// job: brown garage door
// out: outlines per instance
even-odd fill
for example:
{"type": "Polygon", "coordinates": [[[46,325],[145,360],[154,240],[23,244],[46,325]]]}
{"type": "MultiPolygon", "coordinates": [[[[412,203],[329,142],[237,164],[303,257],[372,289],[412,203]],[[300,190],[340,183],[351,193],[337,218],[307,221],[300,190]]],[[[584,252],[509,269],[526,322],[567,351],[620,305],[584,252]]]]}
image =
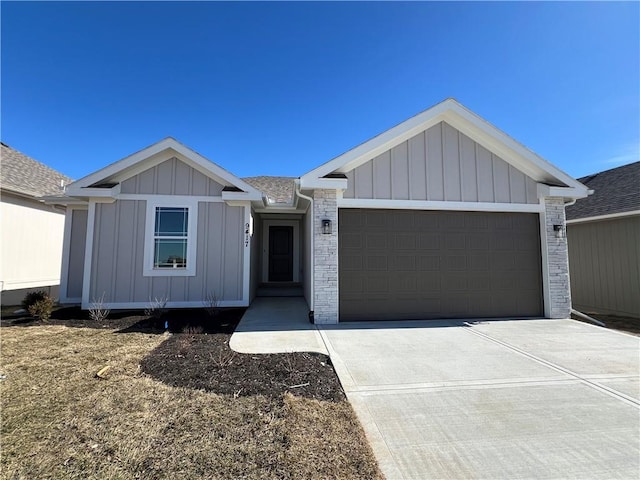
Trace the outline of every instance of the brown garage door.
{"type": "Polygon", "coordinates": [[[500,213],[355,209],[339,209],[339,295],[340,321],[373,320],[541,316],[543,312],[539,220],[538,214],[522,213],[500,213]]]}

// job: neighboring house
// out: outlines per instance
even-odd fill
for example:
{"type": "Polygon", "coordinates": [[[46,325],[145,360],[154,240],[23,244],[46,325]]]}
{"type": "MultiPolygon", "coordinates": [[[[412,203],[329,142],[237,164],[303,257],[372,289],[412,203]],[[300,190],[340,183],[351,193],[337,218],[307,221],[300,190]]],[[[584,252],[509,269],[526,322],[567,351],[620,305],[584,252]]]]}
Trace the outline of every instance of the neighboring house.
{"type": "Polygon", "coordinates": [[[576,309],[584,312],[610,314],[640,318],[640,161],[578,179],[587,187],[594,190],[594,194],[567,208],[569,257],[573,303],[576,309]]]}
{"type": "Polygon", "coordinates": [[[170,137],[68,185],[64,200],[68,204],[61,298],[87,306],[102,295],[110,308],[144,308],[155,298],[167,298],[169,307],[199,307],[211,293],[220,300],[220,306],[248,306],[261,285],[300,285],[317,323],[335,323],[341,320],[507,317],[568,317],[571,305],[568,276],[567,245],[564,237],[565,203],[588,195],[588,189],[450,98],[296,179],[273,177],[238,178],[170,137]]]}
{"type": "Polygon", "coordinates": [[[2,305],[15,305],[21,302],[26,292],[36,289],[43,289],[49,292],[52,296],[57,297],[60,278],[65,212],[64,205],[46,205],[41,198],[46,195],[58,195],[62,193],[64,185],[72,182],[70,178],[23,154],[2,143],[0,162],[0,207],[1,229],[0,285],[2,305]]]}

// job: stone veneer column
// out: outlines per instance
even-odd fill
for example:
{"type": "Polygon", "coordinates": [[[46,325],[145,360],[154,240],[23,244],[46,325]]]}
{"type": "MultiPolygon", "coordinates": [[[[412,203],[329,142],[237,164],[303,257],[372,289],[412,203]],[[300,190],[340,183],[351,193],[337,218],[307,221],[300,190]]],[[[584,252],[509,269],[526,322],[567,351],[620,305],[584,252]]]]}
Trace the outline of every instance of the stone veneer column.
{"type": "Polygon", "coordinates": [[[314,322],[318,324],[333,324],[338,323],[338,214],[336,194],[336,190],[322,189],[315,189],[313,195],[314,249],[314,293],[314,322]],[[332,234],[322,234],[322,219],[329,219],[332,223],[332,234]]]}
{"type": "Polygon", "coordinates": [[[545,209],[545,233],[546,239],[549,304],[548,312],[551,318],[570,318],[571,302],[568,257],[568,248],[566,234],[565,212],[564,201],[563,197],[545,197],[544,201],[545,209]],[[557,238],[554,228],[556,224],[563,225],[565,234],[564,238],[557,238]]]}

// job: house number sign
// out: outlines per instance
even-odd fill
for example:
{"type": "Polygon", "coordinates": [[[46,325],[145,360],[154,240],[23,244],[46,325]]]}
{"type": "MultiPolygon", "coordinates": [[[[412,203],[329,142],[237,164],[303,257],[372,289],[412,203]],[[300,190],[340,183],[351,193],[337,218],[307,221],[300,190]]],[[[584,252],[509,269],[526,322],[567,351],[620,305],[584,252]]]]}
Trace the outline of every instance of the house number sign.
{"type": "Polygon", "coordinates": [[[247,247],[249,246],[250,238],[250,225],[251,224],[247,223],[245,225],[245,247],[247,247]]]}

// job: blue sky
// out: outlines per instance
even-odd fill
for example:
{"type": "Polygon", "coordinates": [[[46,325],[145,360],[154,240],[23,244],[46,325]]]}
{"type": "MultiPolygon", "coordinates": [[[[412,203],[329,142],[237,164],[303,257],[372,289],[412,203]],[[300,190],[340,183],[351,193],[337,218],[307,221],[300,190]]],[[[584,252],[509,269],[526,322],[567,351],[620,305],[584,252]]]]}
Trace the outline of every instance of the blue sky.
{"type": "Polygon", "coordinates": [[[238,176],[267,175],[300,175],[448,97],[455,99],[576,178],[637,160],[640,141],[640,3],[434,2],[409,3],[213,2],[1,2],[2,141],[76,179],[171,135],[238,176]]]}

